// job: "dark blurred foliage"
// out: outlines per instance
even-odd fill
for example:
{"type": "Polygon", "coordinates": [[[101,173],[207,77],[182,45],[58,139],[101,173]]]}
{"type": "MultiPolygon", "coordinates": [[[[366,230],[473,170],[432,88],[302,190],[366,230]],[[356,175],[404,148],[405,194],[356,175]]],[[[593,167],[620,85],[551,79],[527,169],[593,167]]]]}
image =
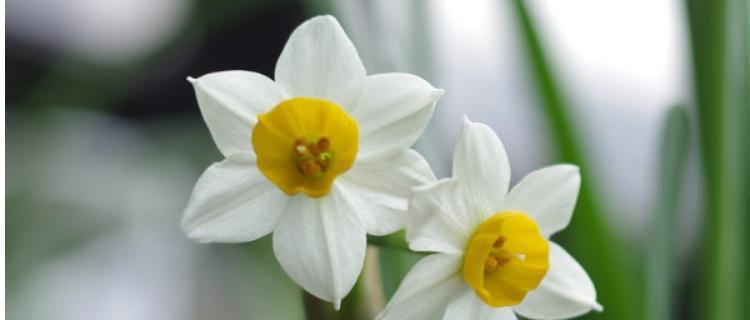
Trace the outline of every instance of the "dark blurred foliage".
{"type": "Polygon", "coordinates": [[[182,114],[198,117],[199,113],[192,89],[186,80],[187,76],[197,77],[210,72],[239,69],[257,71],[272,78],[276,60],[291,30],[307,18],[302,2],[293,1],[257,1],[251,4],[235,1],[200,1],[195,4],[194,11],[186,26],[173,43],[167,44],[152,56],[125,66],[100,66],[28,43],[9,34],[6,42],[7,88],[6,102],[10,111],[31,108],[41,108],[51,105],[109,109],[117,115],[136,120],[167,115],[182,114]],[[95,92],[99,90],[112,90],[113,84],[122,84],[124,88],[118,90],[115,98],[103,100],[91,100],[73,92],[95,92]],[[38,93],[37,86],[46,87],[53,80],[58,82],[59,91],[42,99],[29,96],[38,93]],[[95,101],[106,101],[106,105],[93,105],[95,101]]]}

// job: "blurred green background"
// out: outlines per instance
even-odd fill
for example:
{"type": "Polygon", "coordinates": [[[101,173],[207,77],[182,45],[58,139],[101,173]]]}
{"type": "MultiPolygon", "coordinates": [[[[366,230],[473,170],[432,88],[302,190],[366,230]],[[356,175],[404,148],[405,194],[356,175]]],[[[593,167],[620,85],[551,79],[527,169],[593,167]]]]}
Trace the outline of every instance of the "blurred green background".
{"type": "Polygon", "coordinates": [[[288,35],[300,22],[316,14],[335,14],[356,45],[370,73],[397,71],[418,74],[446,91],[427,130],[416,146],[428,159],[439,177],[449,176],[450,157],[463,114],[492,126],[504,141],[510,157],[514,182],[536,168],[561,161],[581,165],[584,183],[572,224],[556,238],[576,257],[593,278],[604,312],[580,317],[587,319],[747,319],[750,315],[750,233],[750,81],[750,5],[747,0],[521,1],[407,1],[73,0],[10,0],[6,1],[6,314],[11,319],[364,319],[375,316],[420,255],[403,250],[402,235],[373,239],[362,277],[338,313],[301,291],[283,272],[273,256],[269,237],[244,245],[200,245],[187,240],[179,231],[180,215],[196,179],[209,164],[221,158],[206,129],[186,77],[222,70],[243,69],[270,75],[288,35]]]}

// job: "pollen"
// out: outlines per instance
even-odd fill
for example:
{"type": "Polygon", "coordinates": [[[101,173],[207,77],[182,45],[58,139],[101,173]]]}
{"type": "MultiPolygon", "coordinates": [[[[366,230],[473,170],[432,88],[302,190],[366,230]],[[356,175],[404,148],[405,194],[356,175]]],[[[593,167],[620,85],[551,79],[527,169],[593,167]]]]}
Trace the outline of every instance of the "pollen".
{"type": "Polygon", "coordinates": [[[549,266],[549,248],[548,243],[541,234],[535,221],[523,212],[504,211],[495,214],[480,225],[472,236],[465,252],[462,270],[464,281],[473,288],[481,300],[492,307],[503,307],[515,305],[521,302],[529,291],[537,287],[546,274],[549,266]]]}
{"type": "Polygon", "coordinates": [[[282,102],[267,113],[258,116],[258,122],[252,133],[252,145],[257,157],[257,166],[267,179],[288,195],[293,195],[301,192],[311,197],[322,197],[329,193],[334,179],[352,167],[358,150],[358,123],[339,106],[332,102],[326,100],[310,98],[293,98],[282,102]]]}
{"type": "Polygon", "coordinates": [[[328,149],[330,145],[330,141],[327,137],[322,137],[315,142],[307,142],[307,139],[301,138],[296,140],[293,149],[297,157],[297,167],[306,177],[318,177],[323,175],[327,170],[333,157],[332,153],[328,149]]]}
{"type": "Polygon", "coordinates": [[[485,272],[494,272],[497,268],[500,263],[497,258],[492,256],[488,256],[485,260],[484,269],[485,272]]]}

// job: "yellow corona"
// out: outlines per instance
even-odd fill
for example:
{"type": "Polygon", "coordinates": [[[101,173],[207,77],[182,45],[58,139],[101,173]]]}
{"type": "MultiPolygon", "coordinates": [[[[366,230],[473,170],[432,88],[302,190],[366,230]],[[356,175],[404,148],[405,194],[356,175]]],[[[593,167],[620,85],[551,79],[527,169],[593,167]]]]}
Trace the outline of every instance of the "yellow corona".
{"type": "Polygon", "coordinates": [[[257,166],[265,176],[286,194],[292,195],[302,192],[311,197],[321,197],[329,193],[334,179],[352,167],[358,150],[358,123],[339,106],[327,100],[300,97],[283,101],[270,111],[258,116],[258,122],[252,132],[252,145],[257,157],[257,166]]]}
{"type": "Polygon", "coordinates": [[[515,305],[522,301],[528,292],[536,288],[544,277],[549,267],[549,244],[541,234],[538,226],[534,220],[522,212],[507,211],[495,214],[481,224],[470,238],[469,243],[465,252],[462,270],[464,280],[477,294],[485,303],[493,307],[503,307],[515,305]]]}

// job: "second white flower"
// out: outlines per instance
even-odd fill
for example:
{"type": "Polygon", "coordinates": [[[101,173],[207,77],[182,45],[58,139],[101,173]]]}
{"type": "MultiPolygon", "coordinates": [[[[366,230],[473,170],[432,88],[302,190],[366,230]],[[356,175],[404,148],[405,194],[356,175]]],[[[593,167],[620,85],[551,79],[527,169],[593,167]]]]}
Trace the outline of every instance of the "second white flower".
{"type": "Polygon", "coordinates": [[[417,263],[403,281],[394,296],[379,317],[383,320],[404,319],[437,319],[514,320],[516,313],[531,319],[563,319],[600,309],[593,284],[583,268],[563,248],[548,239],[552,234],[566,227],[572,215],[580,184],[579,168],[571,165],[555,165],[532,172],[509,191],[510,169],[506,153],[500,140],[488,126],[465,119],[462,134],[454,152],[453,177],[414,189],[410,202],[406,231],[411,250],[434,252],[417,263]]]}

